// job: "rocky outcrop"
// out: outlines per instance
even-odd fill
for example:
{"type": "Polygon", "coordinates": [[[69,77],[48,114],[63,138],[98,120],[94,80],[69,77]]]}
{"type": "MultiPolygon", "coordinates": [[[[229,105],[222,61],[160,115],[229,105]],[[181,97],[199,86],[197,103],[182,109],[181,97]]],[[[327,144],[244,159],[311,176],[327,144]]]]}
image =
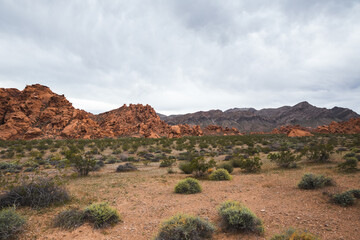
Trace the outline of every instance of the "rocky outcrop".
{"type": "Polygon", "coordinates": [[[28,86],[22,91],[15,89],[0,89],[0,101],[1,105],[0,110],[0,139],[6,140],[23,139],[50,138],[94,138],[105,137],[104,132],[100,130],[98,124],[88,116],[90,115],[84,111],[76,109],[71,104],[64,96],[53,93],[48,87],[37,84],[28,86]]]}
{"type": "Polygon", "coordinates": [[[307,131],[306,131],[299,129],[293,129],[286,135],[289,137],[298,137],[313,136],[313,134],[307,131]]]}
{"type": "Polygon", "coordinates": [[[220,126],[214,125],[210,125],[206,127],[205,127],[203,131],[205,135],[243,135],[235,128],[230,128],[226,127],[224,128],[220,126]]]}
{"type": "Polygon", "coordinates": [[[253,108],[238,108],[230,109],[225,111],[217,110],[203,111],[181,115],[174,115],[166,116],[160,114],[162,120],[171,125],[184,124],[195,125],[199,125],[203,128],[209,125],[217,125],[224,128],[228,127],[229,128],[233,127],[242,132],[269,132],[273,129],[281,126],[292,125],[300,125],[306,127],[316,128],[317,126],[330,124],[333,121],[338,122],[360,117],[358,114],[351,110],[346,108],[335,107],[331,109],[321,108],[312,105],[307,102],[302,102],[292,106],[285,106],[278,108],[273,108],[257,110],[253,108]]]}
{"type": "Polygon", "coordinates": [[[333,122],[328,125],[320,126],[315,129],[314,132],[321,133],[329,133],[348,134],[359,134],[360,132],[360,118],[354,119],[356,118],[353,118],[348,121],[340,122],[333,122]]]}

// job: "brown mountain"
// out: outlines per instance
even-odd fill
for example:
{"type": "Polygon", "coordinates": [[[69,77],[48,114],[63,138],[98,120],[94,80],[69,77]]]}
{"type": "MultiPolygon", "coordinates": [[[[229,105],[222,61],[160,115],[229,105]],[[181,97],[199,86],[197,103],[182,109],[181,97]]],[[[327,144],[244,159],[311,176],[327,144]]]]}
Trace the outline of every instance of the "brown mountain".
{"type": "Polygon", "coordinates": [[[321,108],[312,105],[307,102],[302,102],[292,106],[285,106],[278,108],[272,108],[257,110],[253,108],[238,108],[230,109],[225,111],[217,110],[203,111],[181,115],[169,115],[171,116],[160,115],[161,119],[171,125],[182,124],[197,125],[204,127],[211,124],[229,128],[234,127],[243,132],[269,132],[275,128],[288,125],[300,125],[304,127],[315,127],[329,124],[334,121],[338,122],[360,117],[356,112],[346,108],[335,107],[331,109],[321,108]]]}

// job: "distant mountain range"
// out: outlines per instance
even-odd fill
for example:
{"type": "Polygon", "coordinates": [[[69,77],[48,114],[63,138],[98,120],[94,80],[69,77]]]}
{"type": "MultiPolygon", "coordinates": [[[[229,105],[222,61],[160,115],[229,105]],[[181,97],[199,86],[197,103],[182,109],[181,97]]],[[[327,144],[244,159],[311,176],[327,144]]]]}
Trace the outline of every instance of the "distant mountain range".
{"type": "Polygon", "coordinates": [[[290,125],[300,125],[304,127],[310,127],[315,128],[322,125],[327,125],[334,121],[339,122],[348,120],[352,118],[359,118],[360,115],[348,108],[335,107],[331,109],[323,108],[319,108],[304,101],[292,106],[285,106],[277,108],[270,108],[258,110],[251,108],[235,108],[224,111],[218,110],[202,111],[180,115],[172,115],[168,116],[158,113],[160,119],[165,121],[169,125],[187,124],[192,125],[199,125],[203,127],[210,125],[217,125],[223,127],[234,127],[243,132],[268,132],[281,126],[290,125]]]}

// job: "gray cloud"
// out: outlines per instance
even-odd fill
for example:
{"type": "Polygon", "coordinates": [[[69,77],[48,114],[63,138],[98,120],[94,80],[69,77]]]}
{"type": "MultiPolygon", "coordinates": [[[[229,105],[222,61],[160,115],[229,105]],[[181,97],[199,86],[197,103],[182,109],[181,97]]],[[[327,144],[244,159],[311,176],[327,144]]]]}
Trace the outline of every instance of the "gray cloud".
{"type": "Polygon", "coordinates": [[[78,107],[95,113],[109,110],[125,103],[148,103],[161,113],[181,113],[219,108],[223,110],[234,107],[275,107],[295,104],[300,101],[306,100],[315,105],[327,107],[340,106],[351,108],[360,113],[360,67],[360,2],[356,0],[299,1],[245,1],[189,0],[175,1],[155,0],[148,4],[141,0],[127,1],[14,1],[0,0],[0,87],[16,87],[21,89],[27,84],[38,83],[45,84],[58,93],[63,93],[78,107]]]}

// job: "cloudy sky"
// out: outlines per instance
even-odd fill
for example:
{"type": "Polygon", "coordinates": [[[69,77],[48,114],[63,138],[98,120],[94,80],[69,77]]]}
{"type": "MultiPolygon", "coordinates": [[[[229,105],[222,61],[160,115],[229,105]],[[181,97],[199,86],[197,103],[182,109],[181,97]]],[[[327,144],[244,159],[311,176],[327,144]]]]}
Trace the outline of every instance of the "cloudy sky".
{"type": "Polygon", "coordinates": [[[28,84],[40,83],[48,86],[56,93],[63,94],[77,107],[95,113],[111,110],[127,103],[151,104],[157,112],[167,114],[193,112],[199,110],[220,109],[224,110],[235,107],[249,107],[262,108],[292,105],[305,100],[316,106],[327,107],[340,106],[350,108],[360,113],[360,0],[151,0],[133,0],[49,1],[45,0],[27,1],[0,0],[0,87],[13,87],[22,89],[28,84]]]}

